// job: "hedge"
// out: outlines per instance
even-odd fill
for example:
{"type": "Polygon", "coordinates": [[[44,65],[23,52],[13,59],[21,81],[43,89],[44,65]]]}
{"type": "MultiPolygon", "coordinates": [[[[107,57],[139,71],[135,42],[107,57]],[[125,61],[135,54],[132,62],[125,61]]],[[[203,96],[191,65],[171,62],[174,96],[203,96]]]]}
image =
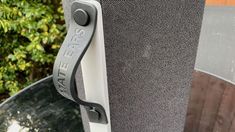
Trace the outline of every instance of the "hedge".
{"type": "Polygon", "coordinates": [[[51,74],[54,61],[55,57],[62,42],[66,33],[64,22],[63,11],[61,5],[61,0],[35,0],[31,1],[21,0],[1,0],[0,5],[0,72],[0,93],[7,93],[11,95],[17,92],[21,89],[30,84],[42,78],[51,74]]]}

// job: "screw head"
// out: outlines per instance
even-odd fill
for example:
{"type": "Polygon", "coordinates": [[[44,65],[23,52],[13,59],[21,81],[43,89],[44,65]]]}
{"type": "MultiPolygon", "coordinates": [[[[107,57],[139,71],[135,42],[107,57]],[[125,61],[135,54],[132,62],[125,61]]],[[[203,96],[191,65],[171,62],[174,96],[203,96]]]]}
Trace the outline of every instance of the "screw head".
{"type": "Polygon", "coordinates": [[[81,9],[78,9],[74,11],[73,16],[74,19],[77,24],[82,26],[86,26],[88,24],[89,20],[89,16],[87,12],[85,10],[81,9]]]}

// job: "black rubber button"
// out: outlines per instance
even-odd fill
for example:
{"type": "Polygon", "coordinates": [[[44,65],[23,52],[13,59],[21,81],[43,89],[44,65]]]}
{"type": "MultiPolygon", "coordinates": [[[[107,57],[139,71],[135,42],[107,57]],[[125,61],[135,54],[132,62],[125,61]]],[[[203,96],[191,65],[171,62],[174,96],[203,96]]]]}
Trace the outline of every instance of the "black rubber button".
{"type": "Polygon", "coordinates": [[[77,24],[82,26],[86,26],[88,24],[89,20],[89,16],[87,12],[82,9],[77,9],[73,14],[74,19],[77,24]]]}

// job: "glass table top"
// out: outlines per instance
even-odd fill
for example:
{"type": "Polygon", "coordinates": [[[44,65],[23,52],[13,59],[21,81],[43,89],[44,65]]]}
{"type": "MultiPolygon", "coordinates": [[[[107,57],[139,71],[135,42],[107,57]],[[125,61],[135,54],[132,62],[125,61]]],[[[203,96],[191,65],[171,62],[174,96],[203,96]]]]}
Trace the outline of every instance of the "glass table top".
{"type": "Polygon", "coordinates": [[[80,107],[75,103],[59,95],[53,85],[52,76],[43,79],[33,84],[14,96],[8,99],[0,105],[0,132],[45,132],[43,131],[50,132],[84,132],[80,112],[80,107]]]}

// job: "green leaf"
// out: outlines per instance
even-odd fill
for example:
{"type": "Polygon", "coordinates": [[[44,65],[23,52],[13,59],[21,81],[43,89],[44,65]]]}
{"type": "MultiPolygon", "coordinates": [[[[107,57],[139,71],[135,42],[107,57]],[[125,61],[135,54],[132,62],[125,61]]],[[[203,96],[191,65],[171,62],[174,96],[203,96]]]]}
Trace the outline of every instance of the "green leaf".
{"type": "Polygon", "coordinates": [[[16,57],[12,54],[8,55],[8,58],[12,60],[10,61],[16,61],[16,57]]]}
{"type": "Polygon", "coordinates": [[[36,50],[37,49],[41,51],[45,51],[43,47],[39,44],[37,44],[36,46],[36,50]]]}

